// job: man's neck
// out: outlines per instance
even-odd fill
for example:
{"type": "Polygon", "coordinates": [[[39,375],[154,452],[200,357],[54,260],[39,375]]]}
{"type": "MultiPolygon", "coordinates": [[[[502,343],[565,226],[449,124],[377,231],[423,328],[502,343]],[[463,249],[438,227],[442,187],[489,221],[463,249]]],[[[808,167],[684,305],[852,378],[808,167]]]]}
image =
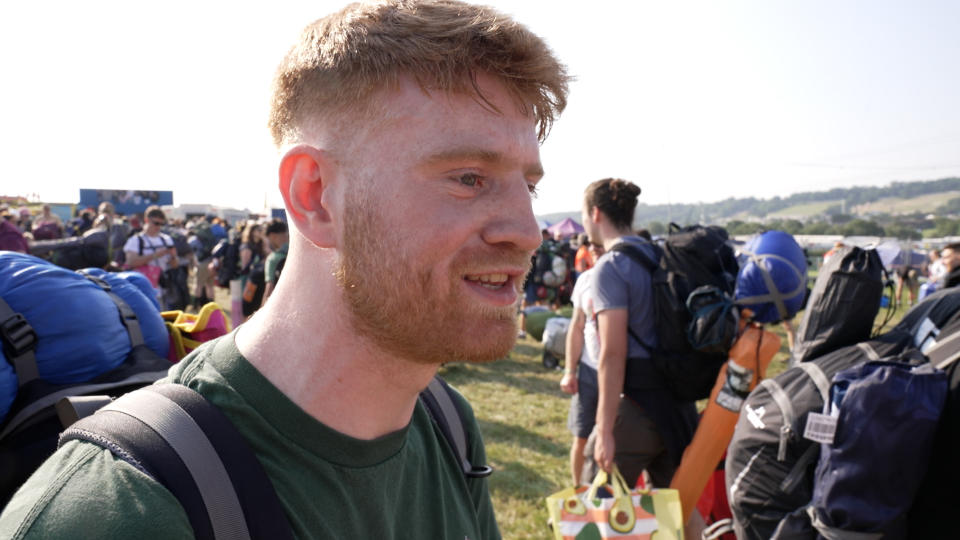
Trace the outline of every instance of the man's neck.
{"type": "Polygon", "coordinates": [[[355,332],[350,324],[336,284],[320,282],[315,272],[308,276],[296,276],[296,269],[285,269],[284,274],[269,302],[237,331],[236,342],[243,356],[273,384],[306,412],[328,427],[355,438],[369,440],[401,429],[408,424],[419,393],[436,373],[437,365],[422,364],[388,355],[355,332]],[[312,291],[291,286],[306,283],[312,291]],[[316,299],[313,303],[305,302],[308,298],[316,299]],[[292,311],[289,306],[302,306],[292,311]]]}

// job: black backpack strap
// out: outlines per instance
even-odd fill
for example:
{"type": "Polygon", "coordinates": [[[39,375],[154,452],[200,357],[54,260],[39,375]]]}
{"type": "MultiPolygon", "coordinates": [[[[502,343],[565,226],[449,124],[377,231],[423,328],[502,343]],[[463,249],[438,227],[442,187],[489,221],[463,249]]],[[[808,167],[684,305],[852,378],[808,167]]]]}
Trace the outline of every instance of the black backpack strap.
{"type": "Polygon", "coordinates": [[[124,326],[130,338],[132,349],[140,345],[144,344],[143,334],[135,312],[120,296],[113,292],[111,286],[104,280],[92,274],[85,270],[77,270],[78,273],[101,288],[115,305],[119,311],[121,322],[124,326]]]}
{"type": "Polygon", "coordinates": [[[2,341],[2,348],[7,361],[13,366],[18,378],[18,386],[21,387],[40,376],[34,352],[37,342],[37,336],[35,331],[21,314],[14,310],[0,297],[0,341],[2,341]]]}
{"type": "Polygon", "coordinates": [[[79,421],[64,432],[59,445],[71,440],[84,440],[110,450],[115,455],[158,480],[178,499],[186,512],[197,538],[225,539],[258,538],[293,538],[290,525],[272,483],[245,439],[222,412],[196,392],[182,385],[166,384],[151,386],[122,396],[93,415],[79,421]]]}
{"type": "Polygon", "coordinates": [[[436,423],[460,462],[464,475],[469,478],[480,478],[489,476],[494,471],[489,466],[472,464],[469,459],[467,433],[462,420],[462,415],[453,398],[453,391],[439,376],[435,376],[426,389],[419,395],[431,417],[436,423]]]}

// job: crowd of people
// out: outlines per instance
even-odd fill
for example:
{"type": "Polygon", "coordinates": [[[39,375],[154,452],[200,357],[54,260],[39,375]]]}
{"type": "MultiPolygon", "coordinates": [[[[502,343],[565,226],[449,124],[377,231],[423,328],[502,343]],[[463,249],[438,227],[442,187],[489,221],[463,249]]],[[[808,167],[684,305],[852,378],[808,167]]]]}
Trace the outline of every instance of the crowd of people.
{"type": "Polygon", "coordinates": [[[119,215],[111,202],[102,202],[97,209],[81,209],[74,218],[64,223],[46,203],[35,217],[28,208],[0,207],[0,249],[35,254],[71,269],[93,266],[113,271],[131,270],[144,274],[153,287],[161,309],[194,311],[215,300],[215,286],[228,287],[231,280],[239,279],[243,297],[243,316],[247,318],[263,305],[275,286],[283,266],[288,242],[287,222],[277,219],[253,218],[232,224],[213,214],[170,220],[159,206],[150,206],[141,214],[119,215]],[[64,256],[66,251],[81,254],[77,257],[64,256]]]}

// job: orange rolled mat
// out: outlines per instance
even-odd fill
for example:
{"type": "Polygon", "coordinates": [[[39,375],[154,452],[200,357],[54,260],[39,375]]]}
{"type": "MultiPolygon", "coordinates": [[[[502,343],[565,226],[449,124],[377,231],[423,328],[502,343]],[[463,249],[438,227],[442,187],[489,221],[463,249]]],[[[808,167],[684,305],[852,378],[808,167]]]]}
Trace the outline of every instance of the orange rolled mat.
{"type": "Polygon", "coordinates": [[[727,364],[722,367],[691,443],[685,450],[679,467],[673,477],[670,487],[679,491],[684,523],[688,521],[711,475],[716,468],[732,437],[743,402],[742,396],[755,387],[763,377],[769,364],[781,345],[780,337],[754,323],[746,326],[731,348],[727,364]]]}

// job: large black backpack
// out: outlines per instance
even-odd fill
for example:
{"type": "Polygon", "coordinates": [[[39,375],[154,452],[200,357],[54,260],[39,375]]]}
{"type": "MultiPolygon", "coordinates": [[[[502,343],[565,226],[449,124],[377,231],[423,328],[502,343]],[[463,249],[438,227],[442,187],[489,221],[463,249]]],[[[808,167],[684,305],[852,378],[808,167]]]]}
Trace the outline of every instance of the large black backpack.
{"type": "MultiPolygon", "coordinates": [[[[728,244],[728,235],[724,229],[716,226],[691,226],[682,228],[671,223],[671,232],[662,247],[651,243],[655,259],[637,247],[620,242],[611,249],[623,253],[646,268],[651,274],[656,332],[659,342],[655,348],[640,339],[633,330],[628,328],[631,336],[651,352],[651,357],[669,390],[681,401],[692,401],[708,397],[721,367],[727,360],[727,350],[708,352],[695,349],[691,343],[688,330],[694,317],[688,307],[688,300],[694,291],[702,287],[713,287],[718,295],[732,296],[738,268],[734,252],[728,244]]],[[[628,362],[628,380],[630,366],[628,362]]]]}
{"type": "Polygon", "coordinates": [[[832,256],[821,269],[807,303],[805,313],[796,335],[797,340],[792,352],[792,363],[808,361],[831,351],[869,339],[873,328],[874,320],[880,308],[885,272],[878,254],[874,249],[865,250],[858,247],[852,247],[832,256]]]}
{"type": "Polygon", "coordinates": [[[803,362],[773,378],[762,381],[745,402],[727,453],[725,468],[728,498],[737,535],[742,540],[790,537],[786,530],[776,531],[794,513],[805,513],[813,494],[814,476],[820,445],[804,437],[809,412],[822,412],[833,376],[838,372],[873,360],[896,358],[903,362],[920,363],[927,361],[921,352],[929,349],[944,329],[954,326],[960,317],[960,289],[947,289],[930,296],[912,309],[896,327],[875,339],[834,350],[808,362],[803,362]]]}
{"type": "MultiPolygon", "coordinates": [[[[953,531],[956,527],[955,516],[957,489],[960,484],[960,462],[957,458],[960,454],[960,362],[955,361],[945,368],[948,384],[947,400],[941,416],[928,469],[908,516],[908,538],[923,539],[942,537],[945,531],[953,531]]],[[[955,320],[940,331],[940,336],[960,336],[960,320],[955,320]]],[[[931,352],[929,356],[932,364],[939,365],[946,359],[931,352]]]]}

